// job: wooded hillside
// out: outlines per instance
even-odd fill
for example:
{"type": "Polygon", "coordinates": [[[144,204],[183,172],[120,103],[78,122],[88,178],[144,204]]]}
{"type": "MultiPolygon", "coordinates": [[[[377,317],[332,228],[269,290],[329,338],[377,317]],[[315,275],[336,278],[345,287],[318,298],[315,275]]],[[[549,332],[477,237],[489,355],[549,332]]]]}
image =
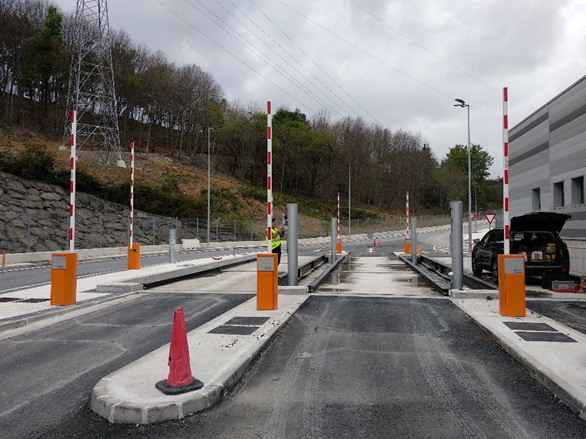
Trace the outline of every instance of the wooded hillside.
{"type": "MultiPolygon", "coordinates": [[[[414,133],[368,124],[360,118],[331,119],[325,111],[309,118],[299,109],[280,108],[273,116],[274,186],[278,192],[332,204],[338,191],[346,200],[350,170],[352,198],[354,205],[389,212],[404,212],[406,190],[410,193],[412,211],[448,213],[450,200],[467,200],[467,175],[466,148],[458,144],[439,162],[422,133],[414,133]]],[[[215,169],[248,186],[263,188],[266,180],[266,120],[265,103],[228,102],[212,73],[203,71],[198,65],[177,65],[168,61],[163,53],[152,53],[148,48],[137,46],[124,31],[112,31],[111,45],[121,141],[125,150],[132,140],[140,153],[164,153],[186,164],[204,169],[207,165],[208,128],[211,136],[211,154],[215,169]]],[[[74,19],[49,3],[37,0],[3,0],[0,4],[0,123],[7,129],[18,127],[37,130],[58,141],[64,131],[74,19]]],[[[497,208],[501,205],[500,182],[488,180],[488,170],[493,160],[478,144],[472,147],[473,184],[479,210],[497,208]]]]}

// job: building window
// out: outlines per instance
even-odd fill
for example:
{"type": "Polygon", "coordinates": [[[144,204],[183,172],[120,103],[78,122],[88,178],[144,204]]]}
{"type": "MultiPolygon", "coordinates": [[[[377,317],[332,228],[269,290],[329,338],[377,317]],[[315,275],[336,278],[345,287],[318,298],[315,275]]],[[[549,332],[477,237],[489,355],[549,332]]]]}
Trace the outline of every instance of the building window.
{"type": "Polygon", "coordinates": [[[572,205],[581,205],[585,203],[584,192],[584,177],[582,176],[576,178],[572,178],[571,185],[571,191],[572,205]]]}
{"type": "Polygon", "coordinates": [[[564,182],[562,181],[553,184],[553,207],[556,208],[563,207],[564,205],[564,182]]]}
{"type": "Polygon", "coordinates": [[[541,209],[541,199],[540,188],[536,188],[532,189],[532,210],[535,211],[540,211],[541,209]]]}

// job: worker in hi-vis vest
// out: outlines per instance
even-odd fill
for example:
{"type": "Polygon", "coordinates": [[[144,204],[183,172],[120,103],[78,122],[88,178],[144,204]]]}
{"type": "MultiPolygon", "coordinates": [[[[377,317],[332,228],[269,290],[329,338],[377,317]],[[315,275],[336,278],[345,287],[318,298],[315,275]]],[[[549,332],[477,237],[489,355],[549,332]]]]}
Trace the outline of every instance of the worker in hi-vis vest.
{"type": "MultiPolygon", "coordinates": [[[[278,264],[280,264],[281,256],[281,237],[284,237],[285,233],[285,230],[283,226],[279,228],[276,227],[276,219],[272,217],[271,235],[272,233],[272,253],[276,253],[278,256],[278,264]]],[[[265,241],[268,241],[268,229],[265,235],[265,241]]]]}

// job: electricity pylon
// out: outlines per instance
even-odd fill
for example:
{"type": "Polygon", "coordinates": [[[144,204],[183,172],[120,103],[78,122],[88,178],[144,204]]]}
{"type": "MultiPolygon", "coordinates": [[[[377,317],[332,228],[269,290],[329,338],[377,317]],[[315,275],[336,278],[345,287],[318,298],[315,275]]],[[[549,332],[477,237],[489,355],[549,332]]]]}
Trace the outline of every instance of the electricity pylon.
{"type": "Polygon", "coordinates": [[[77,151],[83,147],[99,150],[103,161],[107,163],[110,150],[117,154],[119,166],[126,167],[121,157],[119,130],[117,114],[108,18],[107,0],[77,0],[77,4],[74,28],[73,49],[70,73],[69,87],[66,110],[64,144],[71,131],[69,111],[77,110],[77,151]]]}

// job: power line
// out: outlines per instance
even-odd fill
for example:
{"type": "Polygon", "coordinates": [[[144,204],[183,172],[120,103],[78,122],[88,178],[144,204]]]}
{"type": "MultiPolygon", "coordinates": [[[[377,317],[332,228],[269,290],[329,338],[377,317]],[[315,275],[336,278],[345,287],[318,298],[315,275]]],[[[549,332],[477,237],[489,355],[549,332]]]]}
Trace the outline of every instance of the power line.
{"type": "MultiPolygon", "coordinates": [[[[280,52],[284,52],[297,64],[303,68],[314,80],[318,82],[328,91],[344,105],[354,112],[357,112],[352,108],[316,76],[310,71],[285,48],[278,43],[274,38],[263,29],[251,18],[232,1],[228,0],[230,4],[259,30],[262,34],[276,45],[280,50],[275,51],[276,55],[306,80],[311,83],[309,79],[293,65],[282,56],[281,57],[280,52]]],[[[272,47],[261,38],[219,1],[215,2],[231,15],[252,34],[267,47],[272,51],[272,47]]],[[[319,92],[334,105],[344,112],[346,111],[326,93],[316,86],[316,88],[319,92]]]]}
{"type": "MultiPolygon", "coordinates": [[[[420,80],[383,60],[375,55],[374,55],[357,45],[349,41],[343,37],[328,29],[280,0],[274,0],[277,2],[323,30],[354,48],[384,65],[422,85],[452,100],[454,99],[454,97],[421,80],[420,80]]],[[[478,108],[475,109],[491,117],[498,119],[498,117],[478,108]]]]}
{"type": "Polygon", "coordinates": [[[288,34],[283,31],[267,14],[250,0],[249,0],[252,5],[257,8],[270,23],[278,30],[308,59],[329,79],[335,84],[356,104],[369,116],[374,120],[376,124],[381,125],[375,117],[371,114],[333,78],[317,63],[298,45],[290,38],[288,34]]]}
{"type": "MultiPolygon", "coordinates": [[[[362,5],[352,0],[348,0],[354,5],[362,10],[373,18],[381,23],[403,38],[407,40],[418,47],[436,58],[474,80],[481,84],[498,93],[502,93],[502,90],[496,88],[478,78],[462,69],[449,61],[438,55],[407,35],[403,33],[366,9],[362,5]]],[[[521,102],[517,101],[516,102],[530,109],[530,107],[521,102]]]]}
{"type": "Polygon", "coordinates": [[[212,11],[200,1],[196,0],[200,5],[208,11],[208,13],[215,17],[215,19],[198,7],[190,0],[185,0],[194,8],[242,45],[248,50],[262,59],[279,74],[293,83],[299,89],[317,102],[335,112],[332,108],[290,74],[261,50],[212,11]],[[223,24],[218,23],[218,21],[222,22],[223,24]],[[238,36],[237,38],[234,34],[238,36]]]}
{"type": "Polygon", "coordinates": [[[303,107],[310,108],[300,101],[294,96],[275,83],[270,79],[266,76],[261,73],[233,53],[222,45],[201,31],[191,23],[183,17],[174,11],[164,4],[163,4],[161,0],[155,0],[157,3],[173,15],[185,23],[209,41],[227,53],[232,57],[242,64],[248,68],[253,72],[264,79],[269,83],[299,104],[303,107]]]}

